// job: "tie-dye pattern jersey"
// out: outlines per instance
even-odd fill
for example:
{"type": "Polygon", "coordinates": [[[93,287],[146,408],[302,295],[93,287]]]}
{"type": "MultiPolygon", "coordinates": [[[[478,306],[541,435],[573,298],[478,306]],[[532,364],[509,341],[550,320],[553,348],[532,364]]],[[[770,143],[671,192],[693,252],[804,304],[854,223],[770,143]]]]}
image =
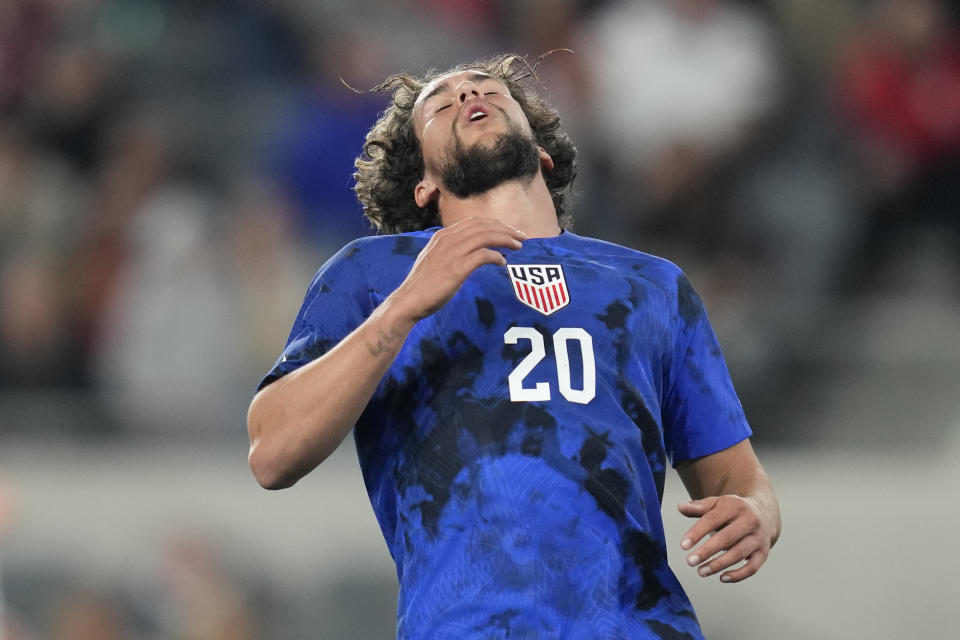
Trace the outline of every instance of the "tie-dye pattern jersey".
{"type": "MultiPolygon", "coordinates": [[[[668,566],[660,509],[666,464],[699,457],[733,446],[751,434],[701,302],[679,269],[663,259],[564,231],[559,237],[526,240],[519,251],[503,250],[509,266],[484,265],[472,274],[447,306],[417,324],[356,425],[354,435],[366,487],[399,576],[398,638],[415,640],[532,639],[599,640],[672,639],[702,638],[691,604],[668,566]]],[[[435,229],[422,232],[360,239],[348,245],[321,268],[307,294],[281,358],[261,387],[324,354],[357,326],[399,285],[435,229]]]]}

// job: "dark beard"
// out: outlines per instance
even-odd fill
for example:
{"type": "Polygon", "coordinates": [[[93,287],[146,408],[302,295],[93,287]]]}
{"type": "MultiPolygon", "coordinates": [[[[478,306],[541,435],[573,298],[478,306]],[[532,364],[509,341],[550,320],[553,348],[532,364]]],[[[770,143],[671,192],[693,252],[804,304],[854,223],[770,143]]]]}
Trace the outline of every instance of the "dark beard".
{"type": "Polygon", "coordinates": [[[480,194],[511,180],[521,180],[528,183],[540,169],[539,151],[534,141],[523,134],[519,127],[512,125],[506,134],[501,135],[492,147],[479,145],[466,150],[456,136],[454,149],[441,167],[441,179],[445,187],[455,196],[461,199],[480,194]]]}

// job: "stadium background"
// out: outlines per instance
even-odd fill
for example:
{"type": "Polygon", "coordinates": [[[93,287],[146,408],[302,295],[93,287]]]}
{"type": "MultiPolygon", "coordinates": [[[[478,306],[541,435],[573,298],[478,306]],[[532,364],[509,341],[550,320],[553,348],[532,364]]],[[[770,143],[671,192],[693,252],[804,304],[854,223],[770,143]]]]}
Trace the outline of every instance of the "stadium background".
{"type": "Polygon", "coordinates": [[[396,69],[417,72],[505,50],[534,55],[565,46],[539,68],[546,94],[561,113],[580,151],[576,230],[662,255],[682,265],[703,295],[784,510],[784,535],[761,573],[739,586],[698,579],[680,561],[679,480],[669,475],[664,509],[672,562],[689,590],[710,640],[946,637],[958,593],[953,541],[960,522],[960,399],[960,222],[960,51],[954,6],[932,0],[382,0],[1,0],[0,5],[0,616],[1,640],[389,638],[394,628],[396,577],[364,494],[351,441],[295,488],[275,494],[258,488],[246,466],[245,409],[255,385],[277,355],[315,267],[347,240],[367,231],[350,188],[353,158],[385,97],[353,94],[340,81],[367,88],[396,69]]]}

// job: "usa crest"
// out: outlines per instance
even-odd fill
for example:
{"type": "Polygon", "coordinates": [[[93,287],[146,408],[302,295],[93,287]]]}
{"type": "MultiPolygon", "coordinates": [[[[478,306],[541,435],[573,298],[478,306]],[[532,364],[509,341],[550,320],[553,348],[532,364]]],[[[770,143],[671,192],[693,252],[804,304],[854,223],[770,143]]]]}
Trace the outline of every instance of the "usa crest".
{"type": "Polygon", "coordinates": [[[561,265],[508,265],[508,271],[517,299],[524,304],[546,315],[553,313],[569,304],[570,297],[562,267],[561,265]]]}

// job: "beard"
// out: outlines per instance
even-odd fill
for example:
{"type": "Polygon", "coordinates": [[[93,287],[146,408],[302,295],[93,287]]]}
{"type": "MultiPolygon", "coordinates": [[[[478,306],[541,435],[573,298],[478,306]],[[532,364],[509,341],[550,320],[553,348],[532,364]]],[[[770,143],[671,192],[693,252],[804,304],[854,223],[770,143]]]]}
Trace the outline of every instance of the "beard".
{"type": "Polygon", "coordinates": [[[492,146],[477,145],[468,149],[463,146],[458,136],[454,135],[454,147],[440,167],[440,177],[445,187],[455,196],[462,199],[484,193],[506,182],[513,180],[530,181],[540,169],[539,150],[534,140],[526,136],[517,125],[511,124],[509,130],[498,138],[492,146]]]}

